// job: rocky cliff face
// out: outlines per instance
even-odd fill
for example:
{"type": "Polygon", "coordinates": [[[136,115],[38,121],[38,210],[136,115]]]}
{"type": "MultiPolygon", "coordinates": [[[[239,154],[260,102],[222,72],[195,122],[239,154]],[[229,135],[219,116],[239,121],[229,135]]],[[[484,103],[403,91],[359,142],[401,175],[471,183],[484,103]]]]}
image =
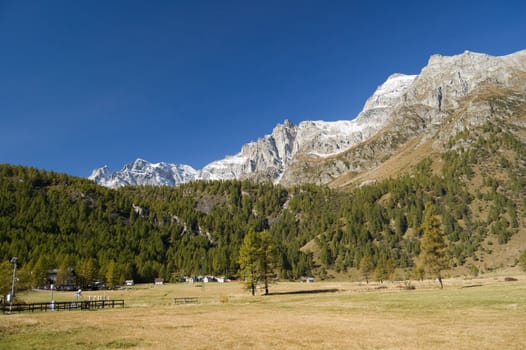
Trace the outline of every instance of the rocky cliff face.
{"type": "Polygon", "coordinates": [[[244,145],[239,153],[211,163],[207,165],[200,171],[199,178],[207,180],[230,179],[236,179],[257,176],[262,179],[272,180],[280,176],[288,163],[292,159],[294,144],[297,134],[296,127],[287,119],[284,123],[276,126],[271,134],[263,137],[256,141],[244,145]]]}
{"type": "Polygon", "coordinates": [[[139,160],[112,175],[106,167],[95,170],[90,178],[103,185],[111,187],[142,184],[173,185],[198,179],[214,180],[250,178],[289,185],[304,183],[345,183],[337,180],[345,175],[348,179],[380,166],[403,149],[407,153],[407,145],[412,141],[414,149],[425,144],[427,140],[433,140],[433,147],[437,149],[456,133],[491,118],[494,109],[489,102],[475,103],[480,94],[514,92],[524,95],[526,90],[526,50],[506,56],[498,57],[469,52],[449,57],[434,55],[418,76],[395,74],[389,77],[366,102],[361,113],[354,120],[333,122],[315,121],[305,121],[296,126],[289,121],[277,125],[270,134],[243,146],[239,153],[211,163],[198,171],[188,166],[161,163],[153,165],[139,160]]]}

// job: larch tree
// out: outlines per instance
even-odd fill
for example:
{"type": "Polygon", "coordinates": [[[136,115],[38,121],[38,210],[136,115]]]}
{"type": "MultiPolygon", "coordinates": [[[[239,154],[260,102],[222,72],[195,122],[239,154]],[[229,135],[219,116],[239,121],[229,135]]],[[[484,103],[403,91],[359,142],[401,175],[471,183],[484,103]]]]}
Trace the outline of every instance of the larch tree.
{"type": "Polygon", "coordinates": [[[369,279],[374,267],[373,262],[371,256],[366,254],[367,255],[364,255],[360,261],[359,269],[367,283],[368,284],[369,279]]]}
{"type": "Polygon", "coordinates": [[[77,268],[77,278],[80,285],[84,287],[97,281],[97,277],[99,268],[98,268],[96,260],[93,258],[88,258],[86,259],[82,259],[79,264],[77,268]]]}
{"type": "Polygon", "coordinates": [[[420,244],[419,266],[422,266],[427,273],[437,278],[440,284],[440,288],[443,288],[442,275],[442,271],[448,267],[448,262],[446,254],[446,250],[447,246],[445,241],[444,234],[440,228],[441,225],[436,213],[436,209],[433,204],[428,204],[425,209],[422,227],[423,235],[420,244]]]}
{"type": "Polygon", "coordinates": [[[108,265],[106,270],[105,277],[107,285],[109,288],[113,288],[117,286],[119,283],[120,276],[117,263],[115,263],[112,259],[108,265]]]}
{"type": "Polygon", "coordinates": [[[32,269],[32,283],[33,287],[37,288],[44,287],[48,284],[48,271],[52,268],[52,264],[48,258],[44,255],[41,255],[35,264],[32,269]]]}
{"type": "Polygon", "coordinates": [[[268,295],[268,288],[270,280],[274,273],[274,267],[275,259],[273,238],[267,230],[257,233],[252,229],[247,232],[240,248],[239,257],[240,273],[244,277],[247,288],[251,291],[252,295],[255,295],[255,289],[260,282],[264,282],[265,295],[268,295]]]}
{"type": "Polygon", "coordinates": [[[64,263],[62,263],[59,267],[56,276],[56,285],[58,286],[62,286],[66,284],[68,279],[69,272],[68,265],[64,263]]]}
{"type": "Polygon", "coordinates": [[[383,259],[379,259],[376,266],[374,270],[374,276],[377,281],[381,283],[385,282],[383,281],[389,278],[389,273],[387,269],[386,261],[383,259]]]}
{"type": "Polygon", "coordinates": [[[245,236],[239,252],[239,258],[240,272],[245,281],[246,287],[251,291],[252,295],[255,295],[255,290],[257,285],[259,281],[258,250],[259,243],[257,234],[253,230],[249,230],[245,236]]]}
{"type": "Polygon", "coordinates": [[[11,278],[12,270],[12,266],[8,259],[0,262],[0,294],[3,295],[7,295],[10,291],[12,279],[11,278]]]}
{"type": "Polygon", "coordinates": [[[274,268],[275,258],[274,245],[272,236],[269,231],[265,230],[259,234],[259,265],[261,278],[264,284],[265,291],[265,295],[269,295],[269,283],[274,274],[274,268]]]}

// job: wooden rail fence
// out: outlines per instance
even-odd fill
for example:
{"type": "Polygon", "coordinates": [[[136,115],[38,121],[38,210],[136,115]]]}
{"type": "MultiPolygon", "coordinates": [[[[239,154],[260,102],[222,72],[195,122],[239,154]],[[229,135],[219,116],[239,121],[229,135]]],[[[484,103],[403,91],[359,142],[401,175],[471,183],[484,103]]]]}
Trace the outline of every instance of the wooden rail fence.
{"type": "Polygon", "coordinates": [[[198,298],[194,297],[177,297],[179,298],[174,298],[174,304],[183,304],[198,303],[198,298]]]}
{"type": "Polygon", "coordinates": [[[32,303],[18,304],[2,304],[1,309],[4,313],[29,311],[31,312],[40,311],[81,310],[91,310],[107,308],[114,308],[118,306],[124,307],[124,300],[89,300],[87,301],[59,302],[32,303]]]}

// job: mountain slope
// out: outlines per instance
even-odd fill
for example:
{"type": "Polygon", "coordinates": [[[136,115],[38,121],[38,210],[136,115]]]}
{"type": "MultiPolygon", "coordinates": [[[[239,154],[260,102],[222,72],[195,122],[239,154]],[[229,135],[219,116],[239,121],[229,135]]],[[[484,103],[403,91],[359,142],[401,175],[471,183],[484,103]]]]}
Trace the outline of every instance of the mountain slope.
{"type": "Polygon", "coordinates": [[[299,162],[290,165],[282,181],[284,185],[296,183],[330,183],[334,186],[340,186],[352,183],[358,184],[396,175],[432,152],[442,152],[447,149],[447,141],[460,132],[477,127],[497,118],[506,123],[511,122],[513,118],[519,120],[518,125],[524,125],[524,115],[516,111],[501,111],[496,115],[495,97],[508,96],[512,99],[523,99],[526,88],[526,50],[508,56],[496,57],[468,52],[461,55],[450,57],[433,56],[426,66],[403,95],[401,101],[389,111],[389,125],[365,141],[340,154],[322,160],[306,157],[299,162]]]}

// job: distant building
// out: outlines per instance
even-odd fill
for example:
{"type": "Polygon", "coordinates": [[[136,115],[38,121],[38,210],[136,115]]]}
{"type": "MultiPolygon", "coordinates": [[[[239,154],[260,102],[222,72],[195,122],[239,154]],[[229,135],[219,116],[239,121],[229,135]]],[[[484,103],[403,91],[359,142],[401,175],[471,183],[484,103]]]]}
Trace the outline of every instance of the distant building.
{"type": "Polygon", "coordinates": [[[162,278],[155,278],[154,283],[156,285],[163,285],[164,283],[164,279],[162,278]]]}
{"type": "Polygon", "coordinates": [[[218,281],[216,277],[214,276],[206,276],[204,277],[203,277],[202,281],[205,283],[213,282],[217,282],[218,281]]]}
{"type": "Polygon", "coordinates": [[[76,290],[76,276],[75,271],[71,268],[67,268],[66,272],[62,272],[58,269],[52,269],[47,271],[47,279],[43,287],[47,288],[51,285],[54,285],[56,289],[63,290],[76,290]]]}

